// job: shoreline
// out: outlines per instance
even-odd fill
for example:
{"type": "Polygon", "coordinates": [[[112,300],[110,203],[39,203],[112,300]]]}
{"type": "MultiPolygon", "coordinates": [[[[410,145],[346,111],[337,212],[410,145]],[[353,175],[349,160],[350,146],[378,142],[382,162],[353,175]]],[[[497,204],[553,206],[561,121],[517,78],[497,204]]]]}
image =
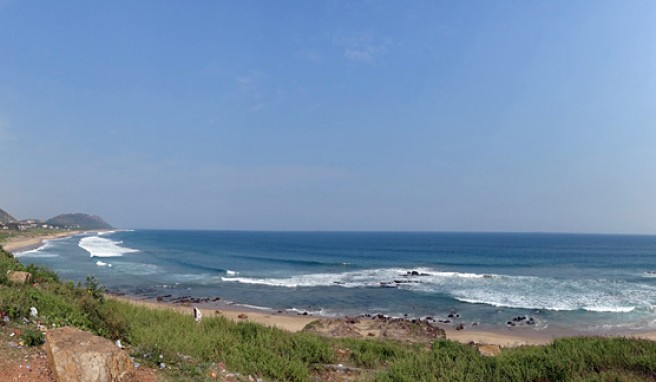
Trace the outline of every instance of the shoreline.
{"type": "MultiPolygon", "coordinates": [[[[330,321],[339,320],[344,321],[354,319],[350,317],[342,317],[332,318],[321,316],[305,315],[299,313],[295,314],[281,310],[262,310],[243,306],[233,302],[217,301],[193,303],[185,302],[159,301],[155,298],[130,295],[117,295],[110,292],[104,292],[108,298],[153,309],[169,309],[185,314],[192,315],[194,306],[202,312],[203,317],[224,317],[235,322],[251,322],[292,332],[300,332],[309,324],[317,321],[326,323],[330,321]]],[[[656,331],[643,331],[637,330],[633,333],[621,331],[598,333],[573,329],[548,329],[536,330],[529,327],[499,328],[486,328],[468,327],[462,330],[457,330],[451,326],[442,324],[433,324],[434,327],[444,330],[446,335],[446,339],[458,342],[463,344],[496,345],[503,348],[510,348],[522,346],[540,346],[550,344],[553,340],[561,338],[583,336],[620,337],[635,338],[656,341],[656,331]]],[[[362,338],[367,338],[367,333],[362,333],[362,338]]],[[[356,319],[367,320],[361,316],[356,319]]]]}
{"type": "MultiPolygon", "coordinates": [[[[218,298],[211,301],[189,302],[160,301],[155,297],[114,294],[110,290],[104,294],[109,298],[155,309],[170,309],[190,315],[194,306],[200,309],[204,317],[221,316],[237,322],[248,321],[292,332],[299,332],[309,324],[315,321],[327,322],[331,320],[346,320],[346,317],[336,317],[314,316],[310,314],[294,313],[288,311],[271,309],[258,309],[223,300],[218,298]]],[[[431,323],[434,327],[444,330],[447,339],[463,343],[471,343],[495,345],[506,347],[546,345],[558,338],[577,336],[594,336],[640,338],[656,341],[656,331],[642,330],[613,330],[594,332],[574,329],[548,328],[539,330],[529,327],[500,327],[496,328],[467,326],[462,330],[456,330],[452,325],[437,323],[431,323]]],[[[47,240],[59,239],[73,236],[86,232],[97,232],[77,230],[74,231],[55,232],[45,235],[14,237],[0,244],[8,252],[14,253],[38,248],[47,240]]],[[[363,321],[368,318],[360,317],[363,321]]]]}
{"type": "Polygon", "coordinates": [[[54,232],[52,234],[32,236],[26,236],[10,237],[7,241],[0,243],[4,250],[11,253],[29,251],[41,247],[46,240],[51,240],[71,237],[87,231],[76,230],[72,231],[54,232]]]}

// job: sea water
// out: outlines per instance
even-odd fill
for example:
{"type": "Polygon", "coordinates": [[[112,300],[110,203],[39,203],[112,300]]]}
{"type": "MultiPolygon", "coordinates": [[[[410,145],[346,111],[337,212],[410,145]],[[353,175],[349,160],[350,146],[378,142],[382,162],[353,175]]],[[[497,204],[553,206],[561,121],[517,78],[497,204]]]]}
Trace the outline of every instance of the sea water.
{"type": "Polygon", "coordinates": [[[503,233],[321,232],[263,232],[131,230],[86,234],[48,242],[38,249],[15,254],[22,262],[48,266],[65,279],[83,282],[91,274],[110,290],[139,296],[154,297],[162,295],[220,298],[250,307],[295,311],[328,316],[366,314],[383,314],[391,316],[424,317],[496,327],[508,325],[515,316],[533,317],[535,330],[551,327],[596,331],[605,330],[656,329],[656,236],[503,233]]]}

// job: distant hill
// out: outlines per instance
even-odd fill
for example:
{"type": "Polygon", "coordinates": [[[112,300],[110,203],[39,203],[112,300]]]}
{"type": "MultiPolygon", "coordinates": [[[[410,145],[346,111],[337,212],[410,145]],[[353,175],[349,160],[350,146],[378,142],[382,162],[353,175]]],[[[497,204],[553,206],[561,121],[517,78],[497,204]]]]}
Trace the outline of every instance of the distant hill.
{"type": "Polygon", "coordinates": [[[112,229],[113,227],[98,216],[94,216],[82,213],[71,213],[67,214],[62,214],[48,220],[44,223],[46,224],[64,228],[94,229],[112,229]]]}
{"type": "Polygon", "coordinates": [[[15,221],[16,219],[5,211],[1,209],[0,210],[0,223],[4,224],[15,221]]]}

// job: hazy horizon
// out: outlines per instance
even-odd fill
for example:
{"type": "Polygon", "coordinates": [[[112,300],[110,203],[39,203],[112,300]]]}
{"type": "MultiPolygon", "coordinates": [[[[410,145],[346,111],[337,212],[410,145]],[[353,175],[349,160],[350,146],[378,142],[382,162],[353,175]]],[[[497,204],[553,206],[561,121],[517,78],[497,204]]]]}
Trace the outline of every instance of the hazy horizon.
{"type": "Polygon", "coordinates": [[[92,3],[76,0],[64,3],[0,0],[0,207],[18,218],[47,218],[70,211],[100,215],[116,227],[276,231],[377,231],[656,234],[656,3],[650,1],[450,2],[417,1],[409,4],[377,1],[341,2],[130,2],[92,3]]]}

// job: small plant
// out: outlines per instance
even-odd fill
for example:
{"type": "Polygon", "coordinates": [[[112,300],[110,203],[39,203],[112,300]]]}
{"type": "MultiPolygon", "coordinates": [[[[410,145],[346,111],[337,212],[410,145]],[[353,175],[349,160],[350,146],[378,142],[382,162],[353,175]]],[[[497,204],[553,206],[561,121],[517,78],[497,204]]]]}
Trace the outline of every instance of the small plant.
{"type": "Polygon", "coordinates": [[[100,286],[98,280],[96,280],[94,276],[87,276],[86,278],[85,287],[88,293],[95,299],[102,302],[104,297],[103,292],[104,288],[100,286]]]}
{"type": "Polygon", "coordinates": [[[30,329],[24,329],[22,332],[21,338],[27,346],[38,346],[44,343],[44,338],[43,334],[39,331],[30,329]]]}

